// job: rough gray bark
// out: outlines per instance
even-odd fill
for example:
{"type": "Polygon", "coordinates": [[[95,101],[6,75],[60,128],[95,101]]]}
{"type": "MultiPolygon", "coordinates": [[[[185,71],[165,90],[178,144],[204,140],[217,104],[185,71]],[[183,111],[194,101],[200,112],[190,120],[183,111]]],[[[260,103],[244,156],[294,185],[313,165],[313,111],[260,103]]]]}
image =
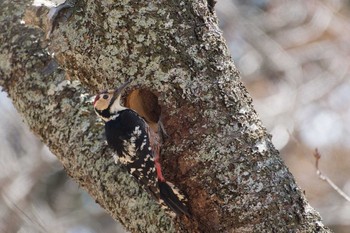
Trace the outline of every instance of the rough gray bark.
{"type": "Polygon", "coordinates": [[[252,106],[252,101],[240,80],[217,24],[216,17],[210,10],[206,1],[80,1],[68,22],[60,24],[52,34],[49,42],[45,40],[43,19],[48,10],[28,7],[29,0],[13,1],[5,0],[0,3],[0,76],[0,85],[5,88],[30,127],[62,162],[68,174],[90,193],[92,197],[116,219],[133,232],[330,232],[322,225],[319,214],[311,208],[278,154],[252,106]],[[166,176],[188,194],[190,211],[194,214],[192,221],[184,217],[175,219],[166,215],[123,169],[114,164],[110,151],[103,142],[103,126],[95,120],[90,98],[97,90],[118,85],[130,76],[134,77],[134,86],[145,88],[156,94],[162,107],[165,127],[169,135],[162,152],[166,176]],[[60,67],[56,67],[53,59],[47,51],[53,52],[60,67]],[[25,25],[19,22],[25,18],[25,25]]]}

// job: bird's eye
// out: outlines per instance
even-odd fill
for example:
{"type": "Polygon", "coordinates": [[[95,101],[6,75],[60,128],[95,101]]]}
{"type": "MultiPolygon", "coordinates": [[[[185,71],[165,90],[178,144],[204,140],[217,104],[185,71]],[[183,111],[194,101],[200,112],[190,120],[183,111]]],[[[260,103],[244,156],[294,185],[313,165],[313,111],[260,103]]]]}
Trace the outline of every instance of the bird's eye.
{"type": "Polygon", "coordinates": [[[107,95],[103,95],[103,99],[108,99],[109,96],[107,95]]]}

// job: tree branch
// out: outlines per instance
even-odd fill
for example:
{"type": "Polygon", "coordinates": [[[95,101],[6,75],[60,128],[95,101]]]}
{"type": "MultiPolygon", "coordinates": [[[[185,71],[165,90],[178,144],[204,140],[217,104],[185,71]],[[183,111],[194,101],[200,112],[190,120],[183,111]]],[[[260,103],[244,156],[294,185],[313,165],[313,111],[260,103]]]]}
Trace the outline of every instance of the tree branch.
{"type": "Polygon", "coordinates": [[[315,163],[316,173],[320,179],[328,183],[332,189],[333,189],[347,201],[350,202],[350,197],[335,184],[332,180],[322,173],[320,169],[319,168],[319,160],[321,159],[321,155],[318,150],[317,148],[316,148],[313,154],[314,158],[315,156],[315,163]]]}

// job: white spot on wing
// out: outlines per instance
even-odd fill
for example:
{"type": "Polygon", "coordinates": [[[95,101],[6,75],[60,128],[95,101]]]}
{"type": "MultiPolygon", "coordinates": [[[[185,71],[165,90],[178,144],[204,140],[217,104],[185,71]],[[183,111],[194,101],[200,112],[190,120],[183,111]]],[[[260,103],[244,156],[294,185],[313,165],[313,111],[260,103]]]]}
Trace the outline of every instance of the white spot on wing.
{"type": "Polygon", "coordinates": [[[134,135],[138,137],[142,134],[142,131],[140,130],[140,126],[136,126],[133,132],[133,136],[134,135]]]}
{"type": "Polygon", "coordinates": [[[132,163],[133,161],[131,157],[126,154],[123,154],[126,156],[119,157],[119,162],[125,165],[126,164],[132,163]]]}
{"type": "Polygon", "coordinates": [[[140,149],[140,150],[144,150],[143,149],[146,144],[147,143],[146,138],[145,138],[142,143],[140,149]]]}
{"type": "Polygon", "coordinates": [[[153,161],[153,157],[148,154],[147,154],[145,158],[145,161],[149,161],[147,160],[153,161]]]}

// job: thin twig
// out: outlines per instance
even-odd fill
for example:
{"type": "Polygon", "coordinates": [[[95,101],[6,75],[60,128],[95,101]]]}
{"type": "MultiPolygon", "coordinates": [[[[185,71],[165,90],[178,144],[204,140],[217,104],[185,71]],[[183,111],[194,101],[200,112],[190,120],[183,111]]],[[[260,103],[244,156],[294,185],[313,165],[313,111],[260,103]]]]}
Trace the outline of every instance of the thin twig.
{"type": "Polygon", "coordinates": [[[314,154],[313,154],[316,160],[315,165],[317,171],[316,172],[316,173],[319,177],[321,180],[325,181],[338,193],[349,202],[350,202],[350,197],[344,192],[330,179],[326,176],[322,174],[322,173],[319,169],[319,161],[321,157],[321,155],[316,147],[314,154]]]}
{"type": "Polygon", "coordinates": [[[4,193],[3,192],[2,196],[7,203],[8,207],[15,213],[24,220],[31,222],[33,227],[39,228],[42,230],[39,232],[48,232],[48,231],[44,226],[44,225],[40,223],[38,219],[33,218],[28,214],[25,211],[25,210],[18,206],[9,196],[4,193]]]}

